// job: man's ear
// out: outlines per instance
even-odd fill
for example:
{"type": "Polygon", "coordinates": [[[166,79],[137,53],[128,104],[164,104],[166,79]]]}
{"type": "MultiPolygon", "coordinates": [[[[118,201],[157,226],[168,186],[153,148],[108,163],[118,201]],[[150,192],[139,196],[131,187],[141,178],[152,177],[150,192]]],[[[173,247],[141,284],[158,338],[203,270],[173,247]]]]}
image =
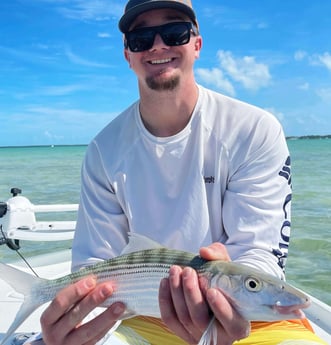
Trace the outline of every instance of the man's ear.
{"type": "Polygon", "coordinates": [[[202,48],[202,38],[201,36],[197,36],[196,38],[195,36],[195,57],[197,60],[200,56],[200,52],[202,48]]]}
{"type": "Polygon", "coordinates": [[[124,56],[127,61],[129,64],[129,65],[131,69],[130,54],[128,50],[128,49],[125,48],[124,51],[124,56]]]}

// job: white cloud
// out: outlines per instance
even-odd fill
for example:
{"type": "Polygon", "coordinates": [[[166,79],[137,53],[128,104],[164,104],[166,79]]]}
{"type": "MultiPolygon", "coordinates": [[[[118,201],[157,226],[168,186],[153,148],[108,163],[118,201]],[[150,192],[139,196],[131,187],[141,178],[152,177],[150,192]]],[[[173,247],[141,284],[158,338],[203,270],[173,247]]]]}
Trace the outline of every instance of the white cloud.
{"type": "Polygon", "coordinates": [[[327,52],[322,55],[319,55],[318,57],[321,63],[330,71],[331,71],[331,54],[327,52]]]}
{"type": "Polygon", "coordinates": [[[283,122],[285,118],[285,117],[284,113],[281,112],[276,110],[275,108],[265,108],[265,110],[269,112],[275,116],[280,122],[283,122]]]}
{"type": "Polygon", "coordinates": [[[74,122],[78,119],[81,119],[88,116],[91,116],[91,113],[83,111],[83,110],[73,108],[69,109],[61,108],[54,108],[41,105],[35,105],[33,106],[29,106],[27,109],[28,113],[36,115],[41,115],[47,117],[45,118],[53,119],[55,118],[63,120],[68,123],[74,122]]]}
{"type": "Polygon", "coordinates": [[[307,82],[304,83],[300,85],[299,86],[298,88],[302,90],[309,90],[310,86],[311,85],[307,82]]]}
{"type": "Polygon", "coordinates": [[[56,61],[56,57],[50,55],[35,53],[35,51],[29,51],[21,49],[9,48],[11,47],[0,46],[0,51],[1,55],[5,56],[8,55],[24,62],[27,62],[37,64],[47,64],[56,61]]]}
{"type": "Polygon", "coordinates": [[[100,32],[99,34],[98,32],[98,37],[101,38],[109,38],[110,36],[110,34],[106,32],[100,32]]]}
{"type": "Polygon", "coordinates": [[[322,66],[326,67],[330,72],[331,70],[331,55],[329,52],[325,52],[325,53],[321,55],[319,54],[315,54],[311,56],[310,55],[309,61],[312,66],[322,66]]]}
{"type": "Polygon", "coordinates": [[[307,56],[307,52],[305,51],[299,50],[297,51],[296,51],[294,55],[294,59],[297,61],[301,61],[307,56]]]}
{"type": "Polygon", "coordinates": [[[109,65],[88,60],[77,55],[72,52],[70,48],[66,48],[65,53],[67,57],[71,62],[75,64],[84,66],[89,67],[103,68],[107,68],[110,67],[109,65]]]}
{"type": "Polygon", "coordinates": [[[229,51],[224,51],[220,50],[218,53],[218,57],[220,62],[221,67],[230,78],[237,82],[241,84],[247,89],[256,91],[257,90],[268,85],[271,81],[271,77],[268,66],[265,64],[256,62],[255,57],[252,56],[236,57],[229,51]]]}
{"type": "Polygon", "coordinates": [[[35,104],[28,107],[24,111],[16,115],[18,125],[13,127],[15,131],[22,131],[26,133],[43,133],[43,136],[53,140],[58,139],[63,139],[64,142],[69,143],[73,135],[78,141],[75,142],[88,143],[92,138],[92,137],[108,124],[117,114],[109,112],[90,112],[83,109],[75,108],[69,108],[60,105],[54,107],[35,104]]]}
{"type": "Polygon", "coordinates": [[[234,83],[239,83],[246,89],[256,91],[261,88],[268,86],[271,80],[271,76],[267,65],[262,63],[257,63],[254,56],[235,57],[231,52],[219,50],[217,54],[219,62],[219,66],[210,69],[206,68],[200,68],[196,70],[197,77],[204,83],[212,85],[218,89],[223,91],[232,97],[236,94],[235,90],[234,83]]]}
{"type": "Polygon", "coordinates": [[[233,86],[229,80],[225,78],[225,77],[221,69],[216,68],[210,69],[206,69],[200,68],[196,70],[196,74],[199,79],[203,82],[207,84],[215,86],[218,89],[223,91],[228,94],[228,95],[233,96],[235,95],[235,91],[233,86]]]}
{"type": "Polygon", "coordinates": [[[319,97],[325,102],[331,102],[331,88],[323,88],[316,91],[316,92],[319,97]]]}
{"type": "Polygon", "coordinates": [[[260,29],[265,29],[269,28],[269,24],[265,22],[261,22],[257,24],[257,28],[260,29]]]}
{"type": "Polygon", "coordinates": [[[79,84],[72,84],[70,85],[51,86],[45,87],[38,93],[50,96],[61,96],[70,94],[74,93],[78,91],[84,90],[88,88],[87,85],[79,84]]]}
{"type": "Polygon", "coordinates": [[[64,16],[68,18],[79,20],[85,20],[106,21],[114,17],[118,18],[122,13],[123,9],[123,5],[119,3],[114,3],[113,1],[105,0],[67,0],[59,6],[58,11],[64,16]]]}
{"type": "Polygon", "coordinates": [[[49,140],[53,140],[57,141],[62,139],[65,137],[57,135],[52,133],[48,130],[45,130],[44,133],[44,137],[45,137],[49,140]]]}
{"type": "Polygon", "coordinates": [[[248,15],[246,10],[242,10],[238,7],[222,5],[215,1],[215,3],[211,6],[205,3],[202,10],[201,16],[205,17],[208,21],[214,25],[220,26],[226,30],[238,30],[242,31],[257,30],[264,30],[269,28],[269,24],[266,20],[266,16],[260,17],[256,12],[251,16],[248,15]]]}

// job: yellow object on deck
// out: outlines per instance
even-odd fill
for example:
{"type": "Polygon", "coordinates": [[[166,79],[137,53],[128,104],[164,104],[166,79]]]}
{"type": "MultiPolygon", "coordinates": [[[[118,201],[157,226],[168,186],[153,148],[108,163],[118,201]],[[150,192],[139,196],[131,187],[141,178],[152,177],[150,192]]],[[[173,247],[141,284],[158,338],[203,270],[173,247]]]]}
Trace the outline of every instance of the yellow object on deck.
{"type": "MultiPolygon", "coordinates": [[[[251,334],[248,338],[235,342],[234,345],[322,345],[328,345],[315,334],[307,320],[288,320],[290,321],[268,322],[252,322],[251,334]]],[[[140,316],[123,321],[121,325],[116,331],[117,336],[131,345],[188,345],[184,341],[169,331],[160,319],[140,316]]]]}

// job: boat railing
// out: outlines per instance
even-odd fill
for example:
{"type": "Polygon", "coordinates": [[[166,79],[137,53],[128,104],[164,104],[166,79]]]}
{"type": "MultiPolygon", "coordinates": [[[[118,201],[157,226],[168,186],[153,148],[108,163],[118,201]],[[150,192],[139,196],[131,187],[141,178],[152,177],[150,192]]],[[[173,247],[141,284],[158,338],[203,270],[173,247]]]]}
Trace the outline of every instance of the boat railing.
{"type": "Polygon", "coordinates": [[[56,241],[69,240],[73,238],[76,224],[76,213],[78,209],[78,204],[60,204],[36,205],[31,203],[29,199],[23,196],[19,195],[20,189],[12,189],[13,196],[6,201],[0,203],[0,219],[2,243],[6,243],[6,240],[13,241],[23,240],[32,241],[56,241]],[[41,220],[37,218],[42,213],[50,214],[53,219],[60,218],[65,219],[69,217],[70,220],[41,220]],[[57,217],[53,216],[58,213],[57,217]]]}

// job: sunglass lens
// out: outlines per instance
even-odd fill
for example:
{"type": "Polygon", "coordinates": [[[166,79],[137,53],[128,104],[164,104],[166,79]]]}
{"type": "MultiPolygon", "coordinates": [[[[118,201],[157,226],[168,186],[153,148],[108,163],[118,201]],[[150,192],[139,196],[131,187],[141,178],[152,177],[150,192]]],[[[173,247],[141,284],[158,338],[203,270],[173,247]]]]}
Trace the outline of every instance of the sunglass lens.
{"type": "Polygon", "coordinates": [[[165,44],[169,45],[170,46],[176,46],[183,45],[189,42],[190,36],[190,30],[186,24],[182,23],[176,23],[171,26],[164,27],[161,33],[162,38],[165,44]]]}
{"type": "Polygon", "coordinates": [[[153,45],[155,35],[153,31],[151,30],[136,30],[138,31],[133,31],[129,34],[127,39],[128,41],[128,45],[131,51],[135,52],[139,52],[144,51],[150,49],[153,45]]]}

